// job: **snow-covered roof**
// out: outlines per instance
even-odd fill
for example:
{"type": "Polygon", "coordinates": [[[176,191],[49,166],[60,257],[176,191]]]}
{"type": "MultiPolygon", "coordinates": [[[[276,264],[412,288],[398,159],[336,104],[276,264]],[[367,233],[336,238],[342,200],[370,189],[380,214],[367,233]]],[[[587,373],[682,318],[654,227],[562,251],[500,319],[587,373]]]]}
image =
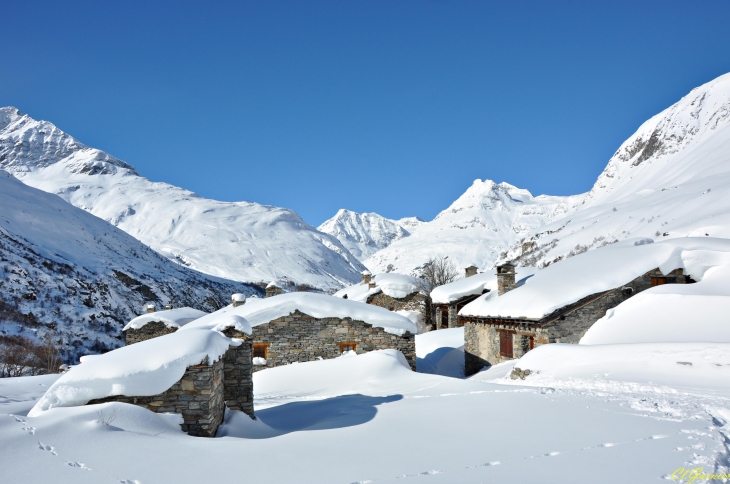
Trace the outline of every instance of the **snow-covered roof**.
{"type": "MultiPolygon", "coordinates": [[[[485,290],[496,291],[497,287],[497,283],[496,268],[486,272],[452,282],[435,288],[430,295],[434,304],[447,304],[458,300],[467,296],[478,295],[482,294],[485,290]]],[[[516,270],[516,279],[519,285],[520,281],[534,274],[537,269],[532,267],[518,267],[516,270]]]]}
{"type": "Polygon", "coordinates": [[[209,313],[187,307],[179,308],[148,313],[144,314],[133,319],[123,328],[123,332],[129,329],[139,329],[149,323],[156,322],[162,322],[168,327],[179,328],[209,313]]]}
{"type": "Polygon", "coordinates": [[[372,275],[370,271],[366,270],[361,272],[361,275],[366,276],[368,276],[372,275]]]}
{"type": "Polygon", "coordinates": [[[292,314],[297,310],[315,318],[325,318],[329,317],[348,318],[362,321],[375,327],[382,327],[386,332],[399,335],[409,332],[416,334],[417,330],[415,324],[405,317],[380,307],[350,300],[345,300],[327,295],[314,293],[295,292],[262,299],[249,299],[247,303],[235,308],[230,305],[195,321],[183,327],[180,331],[204,328],[217,328],[231,316],[238,316],[245,319],[252,327],[268,323],[275,319],[292,314]]]}
{"type": "Polygon", "coordinates": [[[465,306],[459,314],[463,316],[516,318],[538,320],[565,306],[574,303],[587,296],[616,288],[625,284],[653,269],[659,268],[664,274],[681,267],[696,280],[700,280],[707,268],[719,265],[730,250],[730,239],[702,238],[678,238],[650,244],[647,239],[631,239],[581,254],[554,264],[538,272],[521,286],[498,297],[496,290],[488,293],[465,306]]]}
{"type": "Polygon", "coordinates": [[[270,288],[279,287],[275,281],[271,281],[266,287],[267,289],[270,288]]]}
{"type": "Polygon", "coordinates": [[[236,293],[231,296],[231,300],[234,302],[245,302],[246,300],[246,295],[241,293],[236,293]]]}
{"type": "Polygon", "coordinates": [[[207,359],[210,364],[219,360],[230,346],[239,346],[240,340],[228,338],[218,332],[205,330],[177,331],[177,332],[131,345],[122,347],[104,354],[82,357],[81,364],[73,367],[59,378],[29,412],[28,416],[37,416],[50,408],[84,405],[91,400],[119,395],[134,396],[150,396],[159,394],[165,391],[182,378],[187,367],[200,364],[207,359]]]}
{"type": "Polygon", "coordinates": [[[365,302],[369,296],[382,292],[387,295],[394,298],[403,298],[415,292],[421,291],[423,286],[417,278],[410,276],[392,273],[376,274],[370,281],[376,284],[376,288],[370,289],[367,283],[359,283],[343,289],[333,295],[342,299],[347,294],[347,299],[355,301],[365,302]]]}

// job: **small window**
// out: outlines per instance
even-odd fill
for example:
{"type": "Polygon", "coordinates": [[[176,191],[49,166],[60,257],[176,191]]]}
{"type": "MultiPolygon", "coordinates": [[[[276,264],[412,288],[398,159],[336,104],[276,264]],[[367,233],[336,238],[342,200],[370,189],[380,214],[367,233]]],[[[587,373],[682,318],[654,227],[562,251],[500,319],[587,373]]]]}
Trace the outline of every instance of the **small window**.
{"type": "Polygon", "coordinates": [[[356,351],[356,349],[357,343],[351,342],[348,342],[344,343],[339,343],[340,349],[340,353],[342,354],[351,351],[356,351]]]}
{"type": "Polygon", "coordinates": [[[511,358],[513,358],[513,337],[512,333],[508,332],[501,331],[499,334],[500,344],[500,356],[511,358]]]}
{"type": "Polygon", "coordinates": [[[668,278],[664,277],[651,277],[651,287],[655,286],[662,285],[666,284],[668,278]]]}
{"type": "Polygon", "coordinates": [[[253,358],[260,358],[267,359],[268,355],[268,351],[269,343],[253,343],[253,358]]]}

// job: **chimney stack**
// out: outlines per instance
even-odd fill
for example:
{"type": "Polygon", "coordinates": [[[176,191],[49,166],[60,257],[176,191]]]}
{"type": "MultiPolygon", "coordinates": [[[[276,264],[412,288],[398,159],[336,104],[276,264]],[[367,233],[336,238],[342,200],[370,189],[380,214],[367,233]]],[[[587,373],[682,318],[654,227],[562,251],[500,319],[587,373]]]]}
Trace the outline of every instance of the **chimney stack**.
{"type": "Polygon", "coordinates": [[[465,269],[465,277],[467,278],[472,276],[477,275],[478,268],[477,267],[472,265],[466,268],[465,269]]]}
{"type": "Polygon", "coordinates": [[[368,289],[374,289],[376,286],[376,282],[372,281],[369,281],[368,284],[368,289]]]}
{"type": "Polygon", "coordinates": [[[511,262],[507,262],[496,267],[497,271],[498,297],[509,291],[513,290],[515,287],[515,266],[511,262]]]}
{"type": "Polygon", "coordinates": [[[155,312],[156,309],[154,304],[152,303],[147,303],[145,307],[146,313],[151,313],[155,312]]]}
{"type": "Polygon", "coordinates": [[[173,305],[170,303],[169,303],[164,306],[165,311],[166,310],[171,310],[173,309],[173,305]]]}
{"type": "Polygon", "coordinates": [[[231,301],[234,308],[242,305],[246,303],[246,298],[245,294],[240,293],[236,293],[231,296],[231,301]]]}
{"type": "Polygon", "coordinates": [[[372,278],[372,274],[368,271],[366,270],[361,273],[362,280],[360,281],[363,283],[369,284],[372,278]]]}

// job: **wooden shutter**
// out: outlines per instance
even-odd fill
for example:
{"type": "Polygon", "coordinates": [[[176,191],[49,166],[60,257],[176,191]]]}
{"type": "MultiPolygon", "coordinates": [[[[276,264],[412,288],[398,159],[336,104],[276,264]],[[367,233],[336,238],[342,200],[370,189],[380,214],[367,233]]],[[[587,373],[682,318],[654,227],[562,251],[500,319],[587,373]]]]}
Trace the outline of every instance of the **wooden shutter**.
{"type": "Polygon", "coordinates": [[[655,286],[662,285],[666,284],[666,277],[651,277],[651,287],[655,286]]]}
{"type": "Polygon", "coordinates": [[[500,332],[500,355],[506,357],[513,358],[513,337],[512,333],[508,332],[500,332]]]}

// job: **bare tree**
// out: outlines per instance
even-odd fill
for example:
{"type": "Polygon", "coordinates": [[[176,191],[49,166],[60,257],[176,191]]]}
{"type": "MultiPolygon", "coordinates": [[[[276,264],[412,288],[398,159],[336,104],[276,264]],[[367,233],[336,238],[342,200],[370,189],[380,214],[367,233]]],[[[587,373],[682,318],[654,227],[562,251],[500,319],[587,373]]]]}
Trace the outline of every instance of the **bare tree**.
{"type": "Polygon", "coordinates": [[[43,367],[46,373],[58,373],[61,362],[58,350],[54,342],[52,331],[48,331],[43,337],[42,344],[38,349],[39,356],[43,367]]]}
{"type": "Polygon", "coordinates": [[[0,344],[0,378],[41,375],[48,373],[57,373],[61,362],[58,351],[53,341],[52,333],[48,332],[43,339],[43,343],[39,345],[27,338],[19,336],[5,337],[0,344]]]}
{"type": "Polygon", "coordinates": [[[422,267],[416,276],[424,281],[425,285],[423,289],[430,293],[434,288],[454,281],[458,278],[459,272],[454,262],[448,259],[448,256],[439,256],[430,258],[422,267]]]}

